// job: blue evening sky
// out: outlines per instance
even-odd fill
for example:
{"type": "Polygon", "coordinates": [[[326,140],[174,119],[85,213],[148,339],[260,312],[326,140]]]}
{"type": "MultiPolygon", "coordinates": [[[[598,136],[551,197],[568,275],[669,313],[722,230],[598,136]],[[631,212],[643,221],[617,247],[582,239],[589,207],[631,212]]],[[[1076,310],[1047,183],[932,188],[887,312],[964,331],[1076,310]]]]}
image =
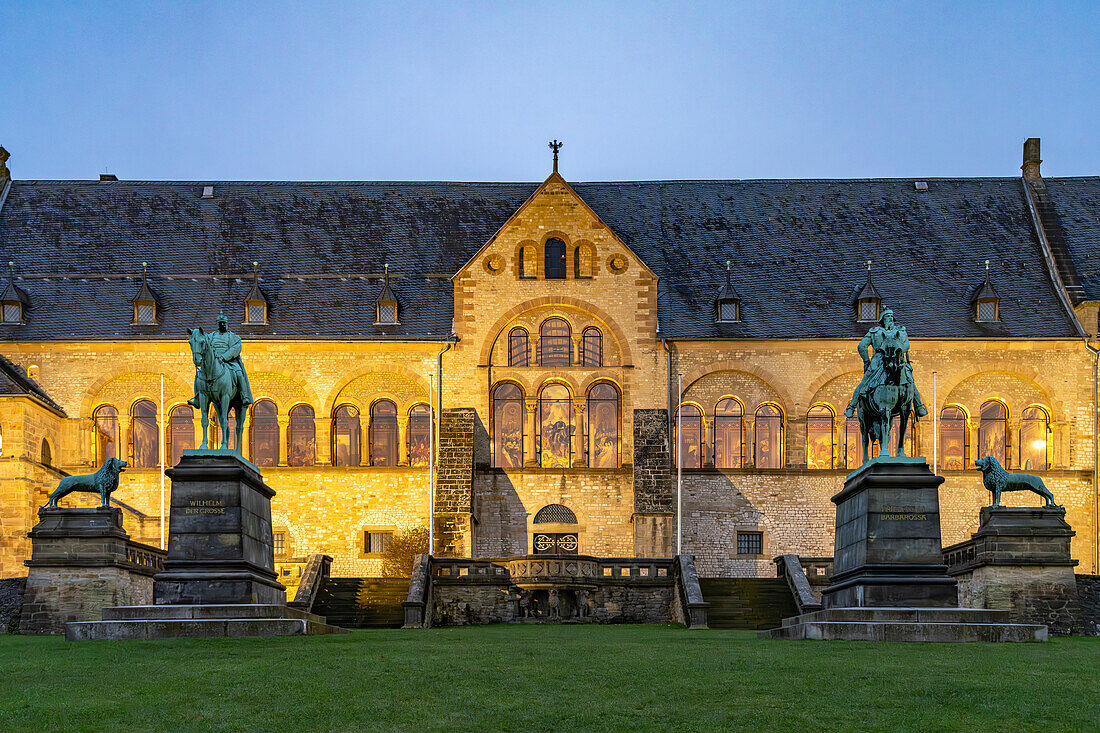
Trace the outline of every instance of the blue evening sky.
{"type": "Polygon", "coordinates": [[[1100,175],[1100,2],[881,2],[793,3],[761,2],[386,2],[56,2],[5,0],[0,6],[0,142],[14,155],[9,164],[16,178],[93,178],[106,169],[124,179],[541,180],[549,171],[548,139],[564,139],[561,171],[570,180],[983,176],[1018,175],[1022,141],[1041,136],[1047,175],[1100,175]]]}

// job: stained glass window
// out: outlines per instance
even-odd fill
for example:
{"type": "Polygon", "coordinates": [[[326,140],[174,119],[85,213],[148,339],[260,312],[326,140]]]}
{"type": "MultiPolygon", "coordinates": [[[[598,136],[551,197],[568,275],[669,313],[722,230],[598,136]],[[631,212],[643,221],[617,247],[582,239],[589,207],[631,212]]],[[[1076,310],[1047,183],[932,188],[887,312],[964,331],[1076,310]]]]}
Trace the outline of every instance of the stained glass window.
{"type": "Polygon", "coordinates": [[[828,406],[822,405],[817,405],[810,408],[807,414],[806,425],[806,451],[807,467],[813,469],[834,469],[834,414],[828,406]]]}
{"type": "Polygon", "coordinates": [[[118,457],[119,426],[117,409],[109,405],[104,405],[97,408],[94,413],[96,457],[97,463],[101,465],[106,459],[118,457]]]}
{"type": "Polygon", "coordinates": [[[410,410],[407,432],[407,442],[410,466],[428,466],[431,454],[431,439],[430,435],[431,419],[430,407],[421,403],[410,410]]]}
{"type": "Polygon", "coordinates": [[[494,466],[500,468],[522,468],[524,460],[524,449],[523,440],[526,412],[523,391],[514,383],[502,383],[493,390],[492,409],[494,448],[494,466]]]}
{"type": "Polygon", "coordinates": [[[132,463],[133,467],[155,467],[159,465],[159,429],[156,404],[149,400],[139,400],[132,408],[131,438],[132,463]]]}
{"type": "Polygon", "coordinates": [[[398,432],[396,407],[392,401],[386,400],[379,400],[372,405],[371,410],[370,433],[370,458],[372,466],[397,466],[398,450],[398,432]]]}
{"type": "Polygon", "coordinates": [[[620,401],[618,389],[608,383],[597,383],[588,392],[587,410],[589,422],[589,446],[590,466],[594,468],[617,468],[619,464],[620,424],[620,401]]]}
{"type": "Polygon", "coordinates": [[[1006,436],[1007,432],[1007,411],[1003,403],[992,399],[982,405],[979,415],[979,436],[978,457],[992,456],[998,460],[1002,465],[1007,466],[1006,436]]]}
{"type": "Polygon", "coordinates": [[[279,458],[279,430],[276,405],[269,400],[260,400],[251,407],[252,416],[249,439],[250,443],[249,454],[252,462],[257,466],[266,467],[277,466],[279,458]]]}
{"type": "Polygon", "coordinates": [[[168,449],[170,465],[174,466],[181,460],[183,451],[195,448],[194,411],[192,407],[185,405],[181,405],[174,408],[170,414],[168,436],[168,449]]]}
{"type": "Polygon", "coordinates": [[[527,367],[529,364],[529,339],[527,331],[522,328],[515,328],[511,330],[509,337],[509,365],[515,367],[527,367]]]}
{"type": "Polygon", "coordinates": [[[581,365],[591,367],[596,367],[601,366],[602,358],[602,336],[600,330],[590,327],[583,330],[582,336],[581,365]]]}
{"type": "Polygon", "coordinates": [[[550,318],[542,323],[540,334],[540,365],[551,367],[570,367],[572,362],[571,355],[572,348],[571,339],[571,331],[569,325],[565,320],[558,318],[550,318]]]}
{"type": "Polygon", "coordinates": [[[754,438],[754,464],[756,468],[767,468],[774,469],[782,467],[783,444],[782,414],[776,406],[765,404],[758,408],[755,415],[754,438]]]}
{"type": "Polygon", "coordinates": [[[684,404],[680,406],[677,420],[679,436],[677,443],[677,464],[683,468],[701,468],[704,460],[703,455],[704,449],[702,413],[695,405],[684,404]]]}
{"type": "Polygon", "coordinates": [[[550,279],[566,279],[566,245],[562,240],[555,238],[550,238],[545,243],[545,278],[550,279]]]}
{"type": "Polygon", "coordinates": [[[968,468],[969,439],[966,413],[957,406],[947,406],[941,411],[938,428],[940,445],[939,450],[939,461],[944,470],[964,470],[968,468]]]}
{"type": "Polygon", "coordinates": [[[1034,406],[1023,409],[1020,431],[1020,467],[1025,470],[1045,470],[1049,469],[1050,441],[1049,416],[1047,412],[1041,407],[1034,406]]]}
{"type": "Polygon", "coordinates": [[[333,451],[332,458],[334,466],[361,466],[360,442],[361,438],[360,419],[358,410],[354,407],[349,405],[339,406],[334,412],[332,433],[333,451]]]}
{"type": "Polygon", "coordinates": [[[722,469],[734,469],[743,467],[743,409],[741,404],[737,399],[725,398],[717,403],[715,408],[714,431],[715,467],[722,469]]]}
{"type": "Polygon", "coordinates": [[[852,469],[859,467],[862,463],[862,441],[860,425],[857,417],[845,418],[844,431],[844,452],[845,468],[852,469]]]}
{"type": "Polygon", "coordinates": [[[545,468],[568,468],[571,464],[571,440],[573,432],[573,403],[568,389],[560,384],[550,384],[543,388],[539,401],[539,443],[540,465],[545,468]]]}
{"type": "Polygon", "coordinates": [[[310,466],[315,464],[315,450],[316,432],[314,410],[308,405],[300,404],[291,409],[288,440],[288,464],[292,466],[310,466]]]}

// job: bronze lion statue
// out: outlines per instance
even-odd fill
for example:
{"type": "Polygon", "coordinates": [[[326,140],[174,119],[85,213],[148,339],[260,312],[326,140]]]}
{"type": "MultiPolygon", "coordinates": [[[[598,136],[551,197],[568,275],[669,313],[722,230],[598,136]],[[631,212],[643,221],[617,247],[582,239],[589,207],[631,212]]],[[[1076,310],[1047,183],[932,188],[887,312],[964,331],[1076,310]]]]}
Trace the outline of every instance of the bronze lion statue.
{"type": "Polygon", "coordinates": [[[109,506],[110,496],[118,487],[120,473],[126,468],[128,462],[115,458],[108,458],[96,473],[88,475],[75,475],[62,478],[57,488],[49,495],[47,504],[41,508],[58,508],[58,501],[71,493],[82,492],[98,494],[101,502],[101,509],[109,506]]]}
{"type": "Polygon", "coordinates": [[[1060,508],[1060,505],[1055,504],[1053,494],[1045,485],[1041,478],[1033,475],[1008,473],[999,463],[995,457],[987,456],[977,460],[974,465],[982,471],[984,487],[993,494],[992,506],[1000,506],[1002,492],[1009,491],[1031,491],[1043,498],[1045,502],[1044,507],[1055,508],[1060,508]]]}

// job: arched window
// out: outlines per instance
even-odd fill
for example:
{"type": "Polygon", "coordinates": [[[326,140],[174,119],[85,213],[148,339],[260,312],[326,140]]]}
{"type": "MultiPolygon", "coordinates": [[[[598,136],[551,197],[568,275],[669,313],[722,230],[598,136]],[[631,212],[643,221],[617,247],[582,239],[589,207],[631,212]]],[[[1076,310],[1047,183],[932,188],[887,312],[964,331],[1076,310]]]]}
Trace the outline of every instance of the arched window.
{"type": "Polygon", "coordinates": [[[52,449],[47,439],[43,438],[41,442],[41,463],[46,466],[52,466],[52,449]]]}
{"type": "Polygon", "coordinates": [[[562,318],[550,318],[543,322],[540,331],[540,365],[546,367],[566,367],[571,366],[572,358],[571,330],[569,324],[562,318]]]}
{"type": "Polygon", "coordinates": [[[584,329],[582,336],[581,361],[581,366],[597,367],[602,365],[602,333],[596,328],[590,327],[584,329]]]}
{"type": "Polygon", "coordinates": [[[577,524],[577,519],[574,512],[564,505],[560,504],[551,504],[544,507],[537,512],[532,522],[534,524],[577,524]]]}
{"type": "Polygon", "coordinates": [[[332,441],[332,460],[334,466],[361,466],[360,440],[361,436],[359,411],[350,405],[341,405],[333,412],[332,441]]]}
{"type": "Polygon", "coordinates": [[[251,407],[252,418],[249,433],[249,453],[252,461],[256,466],[265,467],[270,467],[278,465],[279,459],[279,430],[276,405],[271,400],[260,400],[251,407]]]}
{"type": "Polygon", "coordinates": [[[849,469],[854,469],[859,467],[862,463],[863,458],[862,451],[862,439],[860,425],[859,421],[857,417],[845,418],[844,431],[845,450],[844,453],[845,467],[849,469]]]}
{"type": "Polygon", "coordinates": [[[108,405],[101,405],[93,413],[95,436],[95,456],[97,464],[101,464],[109,458],[118,458],[119,428],[118,413],[115,407],[108,405]]]}
{"type": "Polygon", "coordinates": [[[620,394],[614,385],[602,381],[592,386],[588,392],[587,409],[589,429],[589,466],[595,468],[619,468],[620,452],[620,394]]]}
{"type": "Polygon", "coordinates": [[[576,279],[586,279],[593,277],[594,267],[594,253],[593,248],[589,245],[580,245],[575,248],[574,257],[574,275],[576,279]]]}
{"type": "Polygon", "coordinates": [[[835,467],[834,443],[834,413],[829,406],[821,404],[811,407],[807,413],[806,424],[806,453],[807,467],[813,469],[831,469],[835,467]]]}
{"type": "Polygon", "coordinates": [[[397,466],[398,454],[398,432],[396,407],[392,401],[383,399],[376,402],[371,406],[370,421],[370,465],[375,466],[397,466]]]}
{"type": "Polygon", "coordinates": [[[179,405],[170,411],[169,422],[169,428],[167,432],[167,449],[170,465],[175,466],[182,459],[183,450],[195,449],[194,412],[193,408],[187,405],[179,405]]]}
{"type": "Polygon", "coordinates": [[[721,469],[734,469],[743,467],[743,407],[738,400],[731,398],[726,398],[719,401],[715,407],[713,436],[714,434],[715,467],[721,469]]]}
{"type": "Polygon", "coordinates": [[[1050,457],[1052,450],[1050,436],[1049,415],[1044,408],[1037,406],[1031,406],[1024,409],[1021,416],[1020,436],[1019,440],[1020,450],[1020,467],[1025,470],[1047,470],[1050,466],[1050,457]]]}
{"type": "MultiPolygon", "coordinates": [[[[907,456],[916,456],[915,419],[911,414],[906,426],[905,449],[907,456]]],[[[880,455],[890,455],[895,452],[898,439],[898,432],[900,425],[900,418],[895,416],[892,421],[889,437],[889,451],[884,451],[880,445],[880,455]]]]}
{"type": "Polygon", "coordinates": [[[494,466],[500,468],[522,468],[524,461],[524,425],[526,414],[524,395],[520,387],[513,383],[503,383],[496,386],[492,395],[492,421],[494,452],[494,466]]]}
{"type": "Polygon", "coordinates": [[[132,411],[131,434],[131,444],[132,466],[137,467],[154,467],[159,465],[159,428],[156,404],[149,400],[140,400],[133,405],[132,411]]]}
{"type": "Polygon", "coordinates": [[[756,468],[776,469],[783,467],[783,434],[782,413],[776,405],[764,404],[759,407],[755,414],[754,437],[754,464],[756,468]]]}
{"type": "MultiPolygon", "coordinates": [[[[568,527],[552,528],[536,528],[532,537],[532,549],[535,554],[573,554],[577,553],[579,546],[577,530],[568,527]],[[569,530],[555,532],[554,529],[569,530]]],[[[552,504],[544,507],[537,512],[532,522],[535,525],[577,525],[577,519],[574,513],[566,506],[559,504],[552,504]]]]}
{"type": "Polygon", "coordinates": [[[300,404],[291,409],[290,414],[288,445],[288,465],[293,466],[310,466],[315,464],[315,443],[316,439],[315,416],[313,408],[304,404],[300,404]]]}
{"type": "Polygon", "coordinates": [[[529,366],[529,339],[527,331],[518,327],[511,330],[509,336],[509,366],[516,367],[525,367],[529,366]]]}
{"type": "Polygon", "coordinates": [[[969,468],[969,435],[967,415],[964,410],[957,406],[948,406],[941,410],[938,427],[939,437],[939,461],[944,470],[964,470],[969,468]]]}
{"type": "Polygon", "coordinates": [[[979,414],[978,457],[992,456],[998,460],[1002,465],[1007,466],[1007,451],[1006,446],[1007,424],[1007,409],[1003,403],[995,400],[990,400],[983,404],[979,414]]]}
{"type": "Polygon", "coordinates": [[[420,404],[415,406],[410,410],[407,431],[408,460],[410,466],[428,466],[431,453],[431,412],[428,405],[420,404]]]}
{"type": "Polygon", "coordinates": [[[703,464],[704,442],[702,414],[698,407],[688,404],[681,404],[677,421],[679,435],[677,442],[677,465],[683,468],[701,468],[703,464]]]}
{"type": "Polygon", "coordinates": [[[534,246],[529,245],[520,248],[519,255],[519,277],[522,279],[533,279],[537,277],[536,250],[534,246]]]}
{"type": "Polygon", "coordinates": [[[540,465],[545,468],[569,467],[571,465],[573,424],[573,406],[571,394],[565,386],[560,384],[549,384],[542,389],[539,401],[539,445],[540,465]]]}
{"type": "Polygon", "coordinates": [[[544,246],[545,254],[545,279],[566,279],[566,245],[561,239],[555,238],[551,238],[546,241],[544,246]]]}

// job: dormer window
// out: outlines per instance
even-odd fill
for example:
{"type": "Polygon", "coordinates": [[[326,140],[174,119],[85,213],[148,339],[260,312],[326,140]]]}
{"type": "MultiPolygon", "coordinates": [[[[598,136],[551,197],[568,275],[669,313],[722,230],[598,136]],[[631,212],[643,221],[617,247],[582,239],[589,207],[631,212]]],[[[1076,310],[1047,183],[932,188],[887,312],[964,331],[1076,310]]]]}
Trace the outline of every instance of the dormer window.
{"type": "Polygon", "coordinates": [[[29,299],[26,293],[15,284],[14,275],[14,263],[9,261],[9,277],[8,282],[3,292],[0,296],[0,323],[11,325],[24,323],[25,310],[29,305],[29,299]]]}
{"type": "Polygon", "coordinates": [[[976,322],[1000,322],[999,305],[999,296],[991,284],[989,273],[989,260],[985,261],[986,269],[986,279],[974,298],[975,318],[976,322]]]}
{"type": "Polygon", "coordinates": [[[388,263],[385,267],[384,281],[382,290],[375,302],[376,310],[376,325],[396,325],[399,323],[398,318],[398,303],[389,283],[388,263]]]}
{"type": "Polygon", "coordinates": [[[732,285],[730,267],[732,261],[726,261],[726,284],[719,289],[716,299],[715,313],[716,323],[733,323],[740,322],[740,297],[732,285]]]}
{"type": "Polygon", "coordinates": [[[881,306],[881,296],[871,281],[871,261],[867,261],[867,279],[857,295],[856,302],[856,317],[858,322],[878,322],[880,318],[881,306]]]}
{"type": "Polygon", "coordinates": [[[244,324],[261,325],[267,324],[268,308],[267,300],[259,286],[258,271],[258,262],[253,262],[254,271],[252,287],[244,299],[244,324]]]}
{"type": "Polygon", "coordinates": [[[148,285],[147,280],[147,263],[143,262],[142,286],[132,301],[133,307],[133,316],[132,325],[153,325],[157,324],[158,308],[158,301],[155,295],[148,285]]]}

